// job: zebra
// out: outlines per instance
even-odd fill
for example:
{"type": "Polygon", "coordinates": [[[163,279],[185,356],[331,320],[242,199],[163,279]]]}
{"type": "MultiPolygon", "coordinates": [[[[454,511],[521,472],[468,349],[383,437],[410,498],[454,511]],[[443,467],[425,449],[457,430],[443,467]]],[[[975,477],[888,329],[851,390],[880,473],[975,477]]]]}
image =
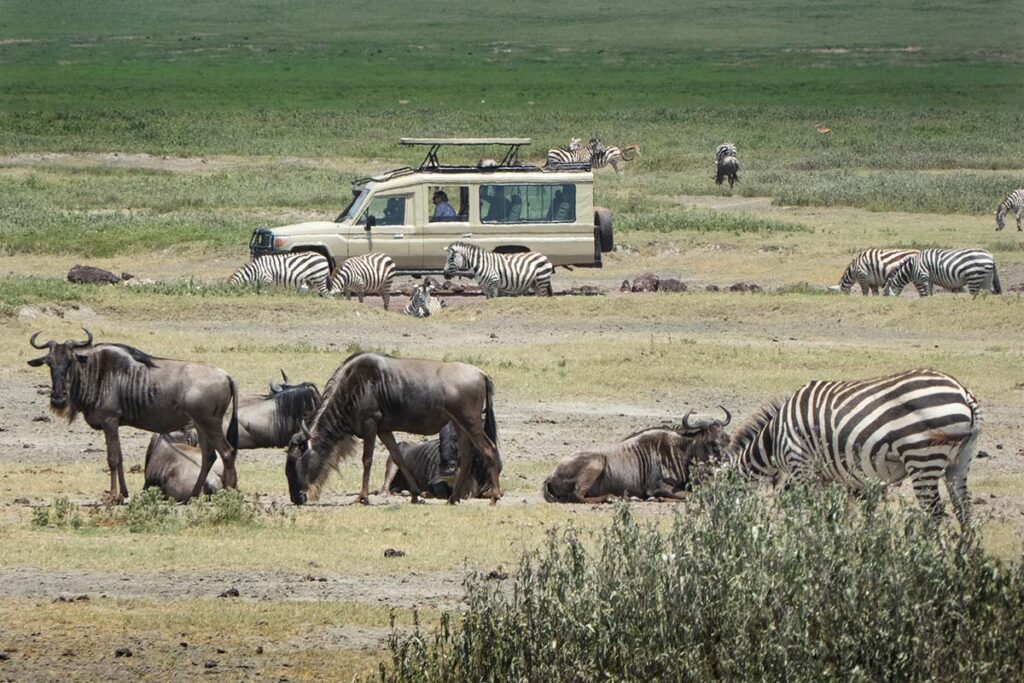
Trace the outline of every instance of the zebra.
{"type": "Polygon", "coordinates": [[[234,273],[229,280],[230,284],[267,284],[280,285],[300,289],[315,289],[322,297],[327,294],[330,269],[327,258],[320,253],[306,252],[266,255],[245,264],[234,273]]]}
{"type": "Polygon", "coordinates": [[[444,300],[432,297],[432,292],[437,289],[437,283],[428,276],[423,283],[415,287],[404,310],[405,314],[419,318],[427,317],[438,314],[448,306],[444,300]]]}
{"type": "Polygon", "coordinates": [[[602,168],[610,164],[616,173],[621,173],[619,164],[625,161],[632,161],[639,152],[641,145],[631,145],[621,148],[613,145],[605,146],[605,150],[603,153],[594,155],[591,161],[593,169],[602,168]]]}
{"type": "Polygon", "coordinates": [[[547,156],[546,167],[555,167],[566,164],[591,163],[595,156],[604,154],[606,148],[595,135],[586,145],[581,145],[578,138],[574,138],[570,145],[569,149],[561,148],[552,148],[548,150],[547,156]]]}
{"type": "Polygon", "coordinates": [[[935,284],[954,292],[962,291],[965,286],[973,296],[977,296],[983,289],[1000,295],[1002,291],[995,262],[990,252],[978,249],[947,250],[939,249],[925,249],[916,256],[908,259],[892,272],[886,282],[884,294],[898,296],[909,282],[913,281],[920,296],[929,296],[933,294],[935,284]]]}
{"type": "Polygon", "coordinates": [[[1005,216],[1012,209],[1015,214],[1018,231],[1022,231],[1022,226],[1021,222],[1024,211],[1024,187],[1013,191],[1005,197],[999,205],[996,211],[996,230],[1001,231],[1005,226],[1005,216]]]}
{"type": "Polygon", "coordinates": [[[884,288],[891,274],[905,261],[919,254],[919,250],[905,249],[866,249],[851,261],[840,280],[839,287],[844,294],[849,294],[855,282],[860,285],[863,295],[874,294],[879,294],[880,289],[884,288]]]}
{"type": "Polygon", "coordinates": [[[500,295],[520,295],[532,290],[537,295],[544,291],[548,296],[552,296],[551,278],[554,270],[553,265],[547,257],[537,252],[521,252],[509,254],[501,254],[487,251],[477,246],[463,242],[453,242],[446,247],[447,257],[444,270],[445,278],[450,278],[462,271],[471,271],[488,299],[500,295]]]}
{"type": "Polygon", "coordinates": [[[735,183],[739,181],[738,174],[740,166],[737,156],[737,150],[734,144],[730,142],[726,142],[719,146],[716,151],[716,174],[715,179],[716,185],[721,185],[724,179],[728,178],[730,190],[732,189],[735,183]]]}
{"type": "Polygon", "coordinates": [[[333,271],[330,281],[331,291],[336,294],[345,294],[348,299],[353,293],[357,295],[358,301],[362,303],[366,294],[379,294],[383,300],[384,310],[388,310],[390,298],[389,292],[396,269],[394,261],[387,255],[375,252],[349,258],[339,267],[333,271]]]}
{"type": "Polygon", "coordinates": [[[974,395],[955,379],[935,370],[921,369],[859,381],[811,381],[786,400],[773,403],[763,409],[734,435],[731,444],[731,464],[745,475],[784,481],[790,478],[842,483],[859,493],[871,479],[892,485],[910,477],[918,503],[937,520],[944,515],[937,482],[943,477],[962,530],[967,528],[970,514],[967,475],[981,429],[981,413],[974,395]]]}

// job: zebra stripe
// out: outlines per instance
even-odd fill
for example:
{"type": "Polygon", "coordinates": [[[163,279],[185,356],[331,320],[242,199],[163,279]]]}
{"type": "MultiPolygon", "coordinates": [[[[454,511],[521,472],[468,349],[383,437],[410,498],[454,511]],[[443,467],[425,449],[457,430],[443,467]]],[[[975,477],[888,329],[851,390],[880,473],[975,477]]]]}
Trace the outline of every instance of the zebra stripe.
{"type": "Polygon", "coordinates": [[[936,518],[944,515],[937,482],[943,477],[962,528],[969,522],[968,472],[981,430],[981,413],[975,397],[955,379],[940,372],[924,369],[858,381],[811,381],[784,402],[766,407],[734,436],[731,446],[734,465],[745,474],[776,479],[819,480],[842,483],[857,492],[870,480],[891,484],[910,478],[919,504],[936,518]]]}
{"type": "Polygon", "coordinates": [[[1014,191],[1007,195],[999,205],[996,211],[996,230],[999,231],[1005,227],[1005,216],[1011,209],[1015,213],[1017,228],[1018,231],[1022,231],[1022,214],[1024,214],[1024,187],[1014,191]]]}
{"type": "Polygon", "coordinates": [[[315,252],[299,252],[286,254],[274,254],[263,256],[244,265],[235,272],[229,280],[229,284],[267,284],[284,286],[299,289],[314,289],[323,297],[328,291],[329,264],[325,256],[315,252]]]}
{"type": "Polygon", "coordinates": [[[382,297],[385,311],[388,309],[390,297],[389,293],[396,269],[395,263],[389,256],[379,253],[370,253],[348,258],[342,265],[334,270],[330,279],[330,287],[333,294],[345,294],[348,299],[355,293],[361,304],[366,294],[377,294],[382,297]]]}
{"type": "Polygon", "coordinates": [[[959,292],[966,288],[974,297],[984,290],[998,294],[1002,292],[995,261],[989,252],[977,249],[948,250],[936,249],[927,249],[905,261],[891,273],[886,283],[884,294],[898,296],[909,282],[913,281],[920,296],[931,296],[936,284],[950,291],[959,292]]]}
{"type": "Polygon", "coordinates": [[[546,167],[555,167],[564,164],[592,163],[593,156],[605,153],[606,148],[596,136],[585,145],[579,145],[578,139],[574,138],[569,149],[561,148],[548,149],[546,167]]]}
{"type": "Polygon", "coordinates": [[[427,317],[441,313],[442,310],[447,307],[447,303],[443,300],[432,296],[432,291],[436,288],[436,284],[431,279],[427,278],[424,283],[419,285],[414,288],[409,301],[404,310],[405,314],[419,318],[427,317]]]}
{"type": "Polygon", "coordinates": [[[848,294],[855,282],[860,285],[863,295],[874,294],[879,294],[880,289],[886,286],[888,280],[895,270],[907,260],[919,254],[919,250],[899,249],[867,249],[852,260],[840,279],[839,286],[842,292],[848,294]]]}
{"type": "Polygon", "coordinates": [[[551,279],[554,268],[547,257],[537,252],[524,252],[509,254],[500,254],[487,251],[477,246],[462,242],[453,242],[446,249],[445,277],[450,278],[460,272],[471,271],[488,299],[500,295],[520,295],[532,290],[537,295],[544,291],[548,296],[552,296],[551,279]]]}
{"type": "Polygon", "coordinates": [[[620,173],[619,164],[625,161],[632,161],[639,152],[640,145],[630,145],[624,148],[620,148],[614,145],[610,145],[605,148],[604,153],[594,154],[591,160],[592,167],[597,170],[610,164],[616,173],[620,173]]]}

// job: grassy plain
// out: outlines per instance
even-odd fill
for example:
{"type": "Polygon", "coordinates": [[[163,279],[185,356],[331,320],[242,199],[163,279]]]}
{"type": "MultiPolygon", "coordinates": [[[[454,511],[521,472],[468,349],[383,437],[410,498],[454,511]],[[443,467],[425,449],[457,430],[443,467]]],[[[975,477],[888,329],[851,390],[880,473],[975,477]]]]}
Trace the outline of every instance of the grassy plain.
{"type": "MultiPolygon", "coordinates": [[[[537,490],[558,457],[694,408],[727,405],[741,420],[759,405],[819,376],[854,377],[927,364],[953,373],[977,393],[987,414],[985,448],[995,457],[977,462],[971,481],[989,550],[1008,560],[1019,559],[1024,516],[1022,303],[1018,295],[885,300],[828,294],[851,255],[868,246],[980,246],[995,253],[1006,285],[1024,283],[1024,247],[1017,233],[995,233],[991,212],[1005,192],[1024,185],[1022,5],[1005,1],[909,4],[879,2],[646,3],[641,7],[575,0],[559,3],[456,2],[439,9],[408,0],[385,3],[51,2],[13,0],[0,15],[0,314],[9,343],[0,346],[0,377],[8,388],[0,434],[0,574],[17,594],[0,605],[0,648],[12,654],[0,677],[157,678],[171,667],[188,677],[214,659],[228,677],[348,678],[374,664],[389,593],[378,585],[326,600],[292,601],[283,590],[309,572],[326,574],[331,585],[356,576],[433,583],[435,574],[510,565],[554,526],[605,527],[610,511],[539,505],[537,490]],[[99,436],[81,424],[45,423],[44,374],[26,367],[28,335],[39,329],[59,340],[79,333],[80,326],[161,355],[209,360],[231,371],[247,394],[261,390],[278,369],[322,383],[344,355],[357,348],[474,362],[493,376],[498,387],[508,496],[496,509],[482,505],[338,507],[356,487],[358,467],[348,462],[331,482],[325,508],[295,511],[287,507],[279,453],[243,456],[239,476],[267,511],[254,524],[137,534],[86,508],[83,529],[33,527],[31,509],[11,501],[92,500],[107,481],[99,436]],[[437,320],[415,321],[371,307],[275,292],[234,291],[219,283],[243,260],[252,227],[337,215],[354,177],[420,160],[395,144],[400,136],[525,135],[536,140],[526,157],[539,160],[547,147],[596,133],[608,142],[643,146],[622,177],[599,171],[596,200],[613,209],[619,245],[601,273],[558,274],[559,284],[597,283],[609,296],[464,303],[437,320]],[[118,593],[66,605],[15,574],[32,568],[75,587],[113,572],[131,573],[130,586],[162,596],[145,600],[118,593]],[[74,287],[62,279],[69,265],[86,262],[158,281],[134,288],[74,287]],[[244,578],[284,575],[281,598],[211,602],[233,571],[244,578]],[[646,271],[679,277],[692,286],[688,294],[626,297],[615,293],[621,281],[646,271]],[[726,138],[738,144],[744,168],[734,196],[710,183],[712,151],[726,138]],[[217,587],[199,597],[162,585],[170,570],[198,579],[217,571],[217,587]],[[703,292],[703,285],[755,281],[769,290],[760,295],[703,292]],[[112,653],[127,642],[137,652],[130,660],[112,653]],[[406,557],[382,559],[388,547],[406,549],[406,557]],[[262,642],[270,663],[251,658],[262,642]]],[[[130,465],[140,462],[146,436],[125,434],[130,465]]],[[[664,523],[664,507],[637,505],[638,517],[664,523]]],[[[432,620],[437,599],[418,602],[432,620]]]]}

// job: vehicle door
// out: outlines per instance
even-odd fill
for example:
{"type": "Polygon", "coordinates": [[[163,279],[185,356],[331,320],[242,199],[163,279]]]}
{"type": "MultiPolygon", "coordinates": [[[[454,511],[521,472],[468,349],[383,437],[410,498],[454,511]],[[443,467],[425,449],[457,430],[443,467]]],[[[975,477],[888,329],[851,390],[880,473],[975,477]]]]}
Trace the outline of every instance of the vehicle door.
{"type": "Polygon", "coordinates": [[[356,223],[364,228],[362,235],[353,235],[349,242],[348,257],[374,252],[382,253],[391,257],[399,269],[418,268],[422,257],[422,247],[416,238],[415,223],[415,208],[414,195],[410,190],[399,193],[388,193],[375,196],[369,201],[356,223]]]}

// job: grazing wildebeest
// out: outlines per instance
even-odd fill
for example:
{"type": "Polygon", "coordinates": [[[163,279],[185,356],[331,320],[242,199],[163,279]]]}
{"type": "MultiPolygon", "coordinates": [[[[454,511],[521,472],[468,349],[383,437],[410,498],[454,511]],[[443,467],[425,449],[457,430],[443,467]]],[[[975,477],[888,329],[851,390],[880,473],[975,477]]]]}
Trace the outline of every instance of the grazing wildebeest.
{"type": "MultiPolygon", "coordinates": [[[[195,432],[177,431],[170,434],[157,434],[152,437],[146,452],[144,470],[145,481],[144,488],[156,487],[160,489],[169,497],[179,502],[185,502],[192,494],[193,488],[202,468],[202,453],[194,441],[195,432]]],[[[210,495],[223,488],[223,461],[218,457],[204,481],[202,492],[210,495]]]]}
{"type": "Polygon", "coordinates": [[[714,466],[723,460],[730,440],[724,429],[732,417],[723,406],[727,418],[702,421],[696,424],[689,422],[692,411],[687,413],[679,426],[647,428],[610,447],[575,453],[563,459],[543,484],[543,495],[548,502],[587,503],[602,503],[613,497],[665,498],[680,499],[698,476],[698,468],[714,466]]]}
{"type": "MultiPolygon", "coordinates": [[[[399,442],[398,446],[405,460],[406,470],[412,474],[417,488],[435,498],[449,498],[453,490],[448,481],[455,474],[459,459],[458,449],[459,441],[457,430],[453,423],[447,423],[436,439],[419,443],[399,442]]],[[[463,492],[465,497],[484,497],[489,493],[490,475],[488,463],[481,452],[472,448],[472,477],[470,483],[470,490],[463,492]]],[[[393,459],[389,456],[382,492],[396,493],[412,489],[399,469],[393,459]]],[[[501,463],[499,458],[498,468],[500,473],[501,463]]]]}
{"type": "Polygon", "coordinates": [[[133,347],[121,344],[92,344],[93,334],[86,329],[87,341],[68,340],[61,345],[52,340],[40,345],[35,342],[40,332],[31,335],[30,344],[36,349],[49,349],[46,356],[28,361],[29,366],[49,365],[51,376],[50,409],[72,421],[80,412],[91,428],[104,431],[110,475],[109,496],[120,503],[128,496],[118,432],[119,426],[129,426],[159,433],[171,432],[192,423],[198,432],[198,441],[204,457],[200,474],[191,495],[199,495],[219,452],[224,461],[224,485],[236,487],[235,457],[237,446],[237,393],[235,383],[226,372],[210,364],[153,357],[133,347]],[[234,409],[226,437],[221,424],[230,403],[234,409]]]}
{"type": "Polygon", "coordinates": [[[394,438],[393,431],[427,435],[437,434],[447,422],[454,422],[459,432],[461,463],[449,503],[462,498],[472,470],[470,442],[482,452],[490,467],[492,504],[500,497],[496,427],[492,401],[493,383],[479,368],[463,363],[397,358],[375,353],[357,353],[345,360],[333,374],[326,385],[322,402],[309,429],[304,428],[293,438],[288,450],[286,473],[291,501],[297,505],[317,497],[332,468],[342,459],[354,453],[357,439],[363,439],[363,479],[358,501],[368,503],[370,471],[375,439],[379,437],[410,484],[412,501],[417,503],[419,491],[394,438]]]}

